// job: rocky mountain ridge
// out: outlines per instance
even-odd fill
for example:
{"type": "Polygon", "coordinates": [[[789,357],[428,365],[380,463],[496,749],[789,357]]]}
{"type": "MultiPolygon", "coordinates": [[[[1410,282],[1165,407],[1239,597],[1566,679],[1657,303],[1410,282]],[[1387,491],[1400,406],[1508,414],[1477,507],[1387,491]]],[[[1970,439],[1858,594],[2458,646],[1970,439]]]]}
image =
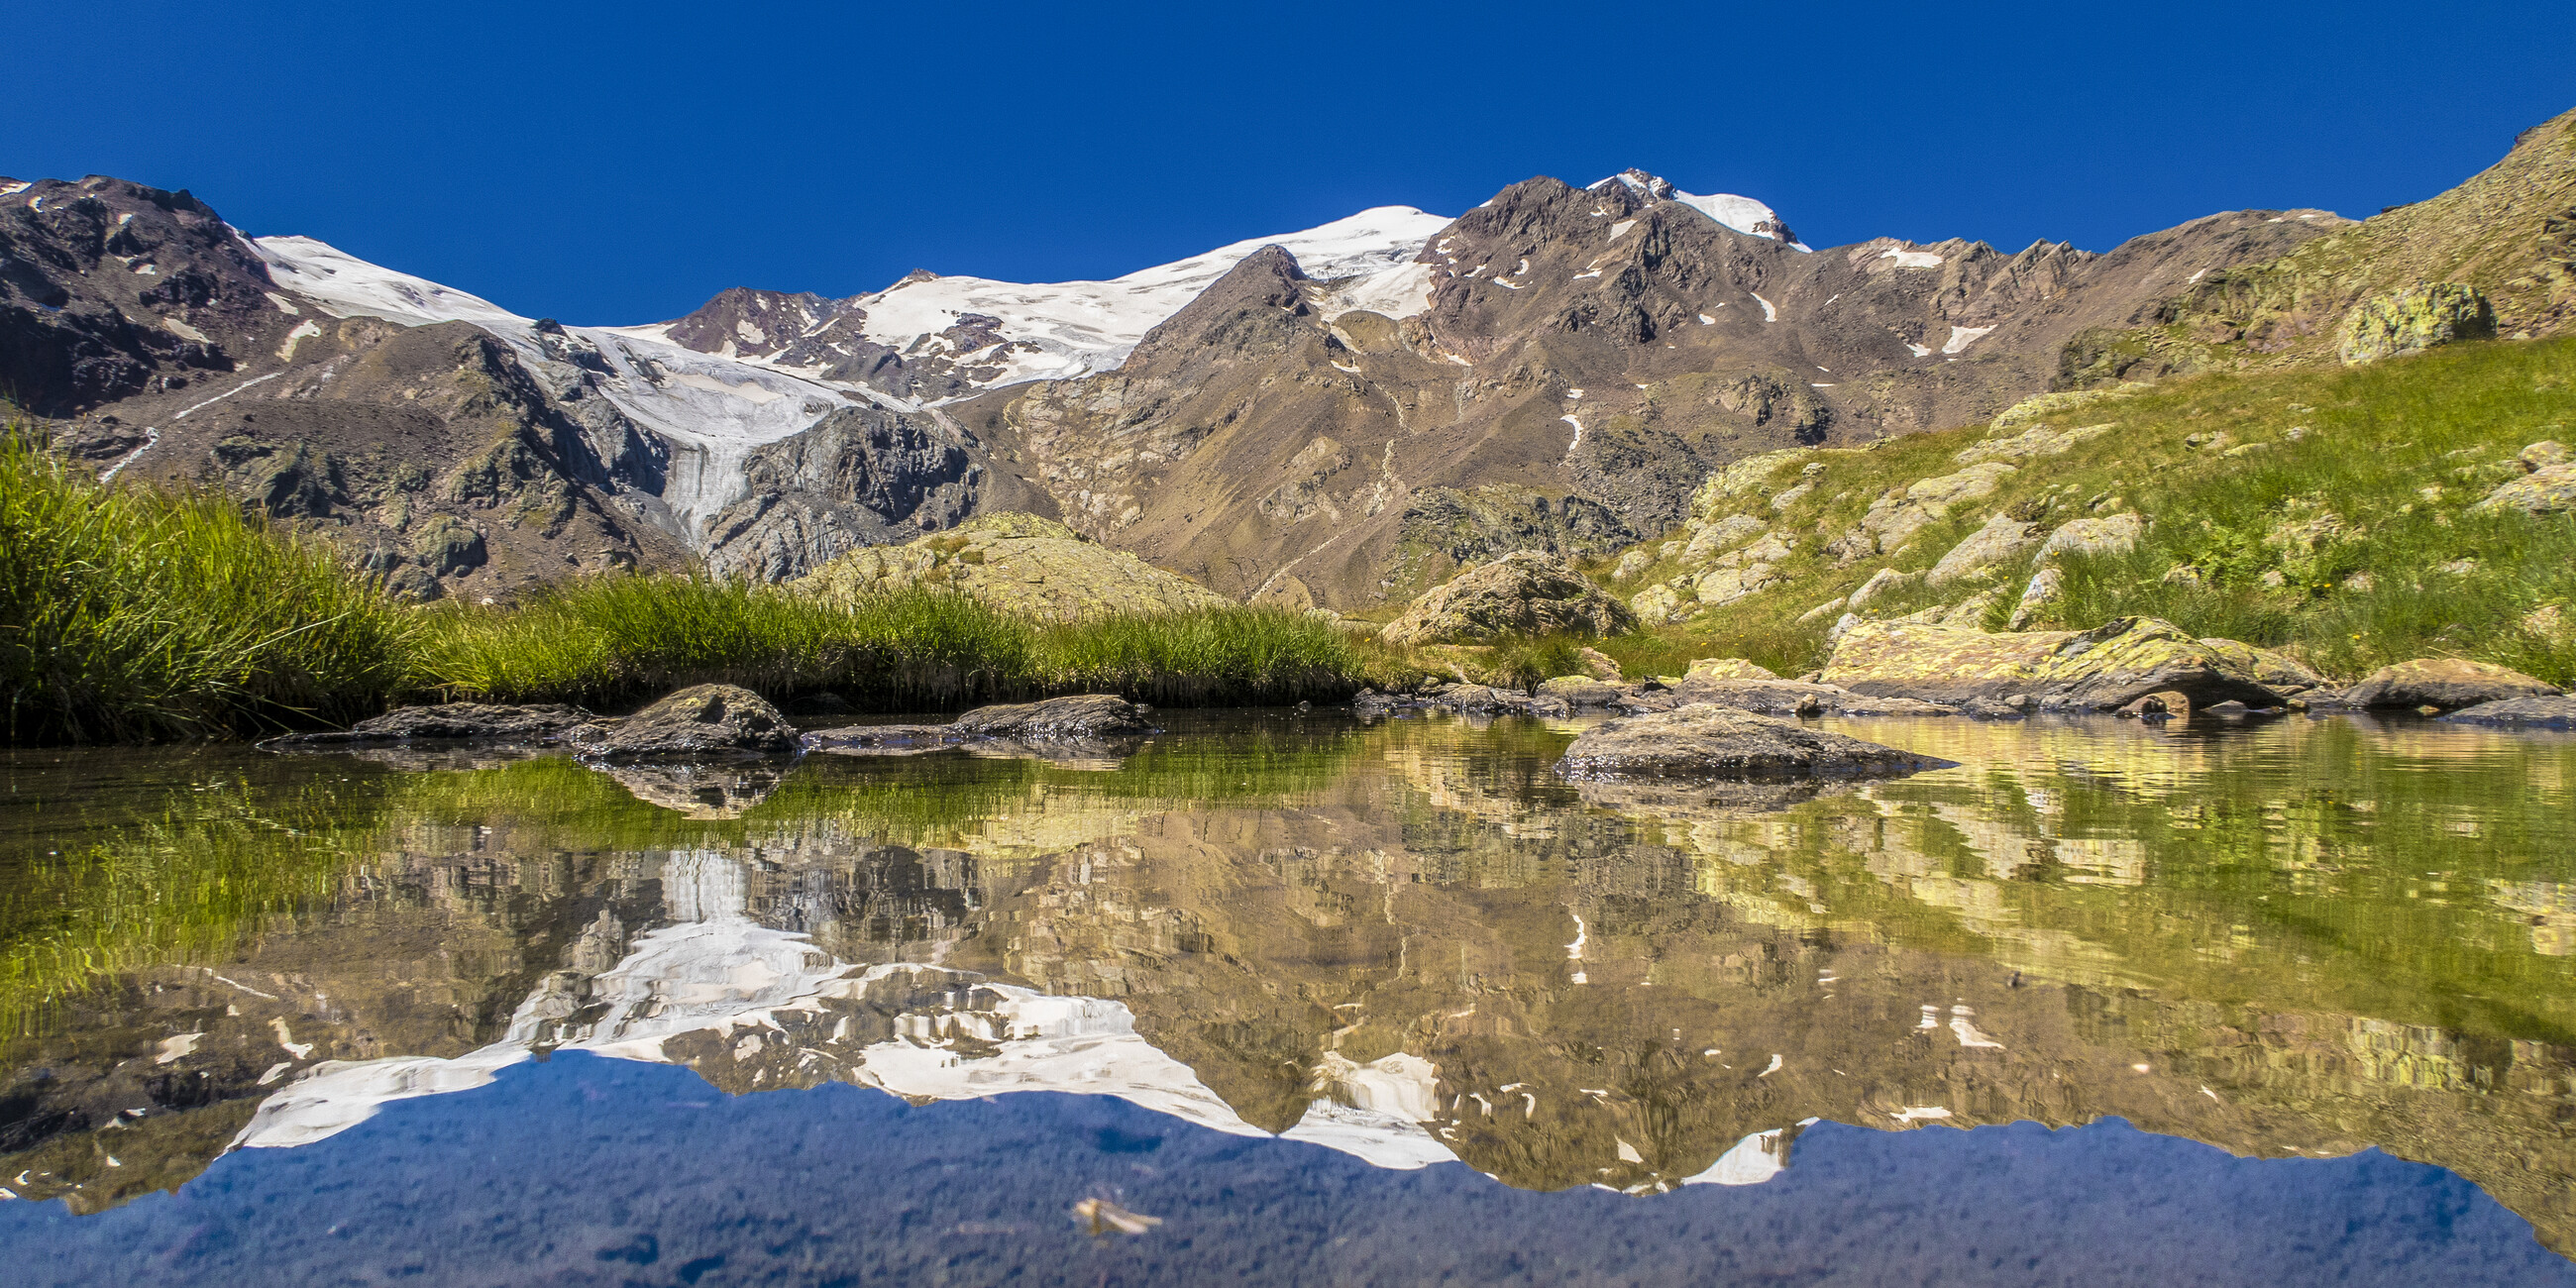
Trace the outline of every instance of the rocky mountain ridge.
{"type": "MultiPolygon", "coordinates": [[[[788,580],[856,547],[900,543],[984,512],[1036,513],[1235,597],[1376,613],[1465,566],[1520,548],[1578,557],[1616,551],[1682,521],[1702,480],[1731,461],[1791,446],[1847,446],[1986,417],[2047,388],[2098,379],[2190,305],[2322,238],[2349,246],[2353,224],[2319,210],[2219,214],[2094,253],[2044,241],[2011,255],[1979,242],[1875,240],[1810,252],[1771,208],[1743,197],[1691,195],[1639,170],[1579,188],[1545,177],[1514,184],[1455,221],[1396,206],[1100,282],[1029,285],[920,273],[861,297],[731,289],[681,320],[639,327],[568,327],[359,260],[306,237],[245,238],[194,198],[110,180],[0,182],[0,391],[100,471],[222,488],[276,517],[330,533],[415,595],[501,596],[588,568],[705,566],[723,575],[788,580]],[[461,326],[494,342],[442,350],[422,333],[461,326]]],[[[2500,199],[2433,201],[2443,227],[2480,229],[2500,199]]],[[[2532,171],[2563,120],[2497,170],[2532,171]]],[[[2556,327],[2564,309],[2515,307],[2515,326],[2556,327]]]]}

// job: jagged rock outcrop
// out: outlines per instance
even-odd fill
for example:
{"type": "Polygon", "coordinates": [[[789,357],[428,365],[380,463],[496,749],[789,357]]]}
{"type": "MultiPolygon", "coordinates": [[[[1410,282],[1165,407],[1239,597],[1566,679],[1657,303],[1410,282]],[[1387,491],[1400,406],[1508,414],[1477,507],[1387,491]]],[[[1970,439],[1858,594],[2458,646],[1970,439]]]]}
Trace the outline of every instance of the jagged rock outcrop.
{"type": "Polygon", "coordinates": [[[2368,297],[2353,306],[2339,330],[2339,349],[2342,363],[2350,365],[2404,355],[2463,340],[2493,338],[2496,326],[2493,306],[2481,291],[2458,283],[2436,283],[2368,297]]]}
{"type": "Polygon", "coordinates": [[[989,471],[975,445],[930,414],[889,412],[872,406],[837,410],[798,435],[753,449],[743,461],[743,483],[749,493],[718,511],[709,521],[703,541],[708,569],[719,576],[774,582],[797,578],[854,549],[900,543],[950,527],[979,512],[1051,504],[1007,474],[989,471]]]}

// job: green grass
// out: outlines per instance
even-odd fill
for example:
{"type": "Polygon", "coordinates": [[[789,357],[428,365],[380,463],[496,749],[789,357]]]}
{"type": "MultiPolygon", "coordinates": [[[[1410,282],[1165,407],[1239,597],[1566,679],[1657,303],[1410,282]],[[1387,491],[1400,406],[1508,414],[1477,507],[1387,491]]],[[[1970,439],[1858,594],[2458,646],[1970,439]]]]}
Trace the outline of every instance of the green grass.
{"type": "MultiPolygon", "coordinates": [[[[2050,527],[2087,514],[2136,509],[2150,520],[2145,538],[2129,555],[2068,561],[2066,594],[2033,627],[2088,628],[2129,613],[2163,617],[2194,633],[2284,649],[2335,678],[2352,679],[2389,662],[2423,656],[2459,656],[2501,663],[2560,684],[2576,683],[2576,517],[2472,511],[2492,486],[2519,472],[2510,458],[2534,440],[2576,441],[2576,338],[2463,344],[2361,367],[2173,379],[2142,395],[2041,417],[2056,428],[2109,422],[2114,429],[2063,454],[2026,459],[1992,496],[1961,504],[1894,553],[1838,564],[1823,548],[1890,489],[1962,469],[1954,454],[1989,436],[1984,425],[1899,437],[1862,449],[1816,449],[1784,457],[1762,490],[1707,509],[1708,518],[1747,513],[1798,543],[1778,586],[1655,633],[1653,648],[1605,641],[1607,653],[1748,657],[1788,676],[1822,665],[1836,610],[1798,621],[1885,567],[1922,572],[1999,509],[2018,508],[2050,527]],[[1769,498],[1797,482],[1808,464],[1824,465],[1813,491],[1775,512],[1769,498]],[[2300,543],[2284,537],[2327,514],[2337,521],[2326,540],[2300,543]],[[2178,565],[2199,569],[2199,584],[2165,580],[2178,565]],[[2549,632],[2544,611],[2555,607],[2570,628],[2549,632]]],[[[2000,630],[2030,570],[2021,561],[1980,580],[1896,592],[1867,607],[1882,619],[1992,590],[2003,598],[1982,620],[2000,630]]],[[[1615,588],[1628,594],[1685,570],[1664,558],[1615,588]]]]}
{"type": "Polygon", "coordinates": [[[343,721],[373,712],[407,672],[415,617],[346,569],[340,557],[317,541],[277,532],[223,499],[130,486],[101,487],[19,429],[0,432],[0,709],[0,728],[9,743],[143,740],[251,733],[294,725],[343,721]]]}

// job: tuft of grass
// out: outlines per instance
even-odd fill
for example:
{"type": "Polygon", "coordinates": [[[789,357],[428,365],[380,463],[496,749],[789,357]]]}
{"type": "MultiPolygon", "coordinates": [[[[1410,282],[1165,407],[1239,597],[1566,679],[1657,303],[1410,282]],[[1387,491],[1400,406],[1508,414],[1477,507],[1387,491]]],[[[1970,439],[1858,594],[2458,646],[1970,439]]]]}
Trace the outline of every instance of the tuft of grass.
{"type": "Polygon", "coordinates": [[[12,744],[195,738],[353,719],[375,712],[405,675],[415,619],[318,541],[280,533],[221,498],[99,483],[53,454],[30,432],[14,426],[0,433],[0,731],[12,744]]]}
{"type": "Polygon", "coordinates": [[[1586,674],[1581,650],[1596,643],[1592,637],[1558,633],[1534,635],[1508,634],[1497,637],[1490,646],[1485,663],[1488,684],[1534,692],[1543,681],[1560,676],[1586,674]]]}
{"type": "Polygon", "coordinates": [[[420,655],[417,685],[451,698],[615,704],[698,682],[732,682],[776,698],[827,690],[866,710],[922,710],[1084,691],[1114,692],[1167,705],[1255,705],[1346,697],[1384,667],[1328,622],[1272,607],[1225,607],[1161,616],[1115,616],[1042,626],[1004,613],[954,591],[914,586],[835,603],[772,587],[689,577],[619,576],[559,586],[512,608],[450,608],[436,613],[420,655]]]}

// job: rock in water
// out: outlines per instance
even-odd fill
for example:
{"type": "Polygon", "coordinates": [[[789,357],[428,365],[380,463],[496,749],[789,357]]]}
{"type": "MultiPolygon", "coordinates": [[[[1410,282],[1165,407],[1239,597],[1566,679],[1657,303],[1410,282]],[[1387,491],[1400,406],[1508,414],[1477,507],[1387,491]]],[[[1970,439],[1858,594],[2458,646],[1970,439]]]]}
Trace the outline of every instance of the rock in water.
{"type": "Polygon", "coordinates": [[[2342,702],[2367,708],[2411,708],[2429,706],[2447,711],[2520,698],[2556,697],[2564,690],[2531,676],[2492,664],[2458,659],[2416,659],[2381,668],[2341,695],[2342,702]]]}
{"type": "Polygon", "coordinates": [[[1554,768],[1560,777],[1577,780],[1641,778],[1764,779],[1819,777],[1897,776],[1952,763],[1803,726],[1791,721],[1713,705],[1696,705],[1605,722],[1579,736],[1554,768]]]}
{"type": "Polygon", "coordinates": [[[1034,753],[1061,751],[1110,753],[1155,730],[1141,707],[1113,695],[1092,694],[1049,699],[1033,703],[996,705],[969,710],[950,723],[930,725],[908,724],[866,725],[819,731],[803,738],[806,748],[858,755],[906,755],[971,744],[1017,744],[1034,753]]]}
{"type": "Polygon", "coordinates": [[[2560,696],[2514,698],[2478,704],[2440,717],[2446,722],[2517,728],[2576,729],[2576,698],[2560,696]]]}
{"type": "Polygon", "coordinates": [[[1477,567],[1422,595],[1382,632],[1382,639],[1398,644],[1489,639],[1510,632],[1575,631],[1597,635],[1613,634],[1632,628],[1637,618],[1627,605],[1597,587],[1560,558],[1522,550],[1477,567]]]}
{"type": "Polygon", "coordinates": [[[1149,733],[1154,729],[1136,705],[1115,695],[1089,694],[1049,699],[1032,703],[988,706],[965,712],[952,726],[964,736],[1008,739],[1025,743],[1149,733]]]}
{"type": "Polygon", "coordinates": [[[597,754],[608,760],[671,759],[684,757],[794,754],[799,748],[797,732],[771,704],[749,690],[732,685],[714,684],[690,687],[668,695],[628,719],[596,747],[597,754]]]}
{"type": "Polygon", "coordinates": [[[272,749],[321,749],[389,746],[415,742],[542,743],[577,739],[576,732],[597,724],[599,718],[576,707],[556,704],[520,706],[467,703],[401,708],[359,723],[348,730],[287,735],[261,744],[272,749]]]}
{"type": "Polygon", "coordinates": [[[2256,678],[2243,647],[2214,648],[2157,618],[2119,618],[2088,632],[1985,633],[1925,624],[1859,621],[1841,634],[1821,680],[1856,692],[1955,704],[2027,694],[2042,708],[2112,710],[2152,693],[2175,690],[2199,707],[2233,699],[2259,709],[2278,705],[2279,696],[2256,678]]]}

